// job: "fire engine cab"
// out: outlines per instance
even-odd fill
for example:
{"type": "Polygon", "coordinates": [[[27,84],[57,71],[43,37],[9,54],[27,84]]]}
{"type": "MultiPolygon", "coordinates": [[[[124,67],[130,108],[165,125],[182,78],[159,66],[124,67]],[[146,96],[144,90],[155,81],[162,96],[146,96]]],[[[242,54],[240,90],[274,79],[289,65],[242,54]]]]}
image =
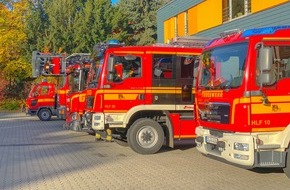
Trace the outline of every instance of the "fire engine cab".
{"type": "Polygon", "coordinates": [[[250,29],[243,31],[239,30],[227,31],[221,34],[221,37],[211,41],[203,50],[198,74],[196,90],[196,103],[198,115],[197,119],[198,125],[196,129],[196,138],[197,148],[201,153],[215,157],[224,159],[230,162],[247,168],[262,167],[278,167],[283,168],[288,177],[290,177],[290,151],[289,147],[290,137],[290,123],[288,119],[290,116],[290,49],[290,26],[276,26],[270,27],[250,29]]]}
{"type": "Polygon", "coordinates": [[[56,115],[55,96],[56,89],[54,83],[50,83],[45,80],[40,83],[35,85],[31,90],[27,99],[26,100],[26,113],[30,115],[37,115],[41,121],[49,121],[51,118],[51,116],[56,115]]]}
{"type": "Polygon", "coordinates": [[[156,153],[165,142],[169,147],[174,147],[174,139],[193,139],[195,136],[195,120],[193,115],[194,109],[194,69],[203,46],[208,41],[204,39],[190,40],[190,47],[176,44],[166,45],[142,46],[132,46],[110,47],[102,50],[98,49],[99,52],[103,52],[103,56],[100,56],[92,66],[94,73],[86,94],[86,106],[85,125],[95,131],[97,139],[102,138],[108,140],[112,137],[117,142],[121,144],[126,143],[135,151],[142,154],[149,154],[156,153]]]}

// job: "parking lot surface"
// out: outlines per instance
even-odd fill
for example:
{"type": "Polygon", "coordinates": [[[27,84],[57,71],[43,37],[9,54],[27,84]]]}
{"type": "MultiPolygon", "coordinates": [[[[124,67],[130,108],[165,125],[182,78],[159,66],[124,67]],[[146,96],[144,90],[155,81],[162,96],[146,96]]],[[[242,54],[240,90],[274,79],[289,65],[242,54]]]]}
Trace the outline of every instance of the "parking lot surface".
{"type": "Polygon", "coordinates": [[[290,185],[290,181],[280,169],[264,169],[248,170],[239,168],[204,156],[199,153],[194,146],[193,141],[187,142],[177,142],[177,146],[174,149],[163,147],[161,151],[153,155],[141,155],[134,152],[128,147],[123,147],[115,143],[101,142],[95,142],[95,137],[83,132],[77,132],[65,130],[62,126],[65,121],[54,118],[47,122],[41,121],[36,117],[27,116],[23,113],[10,113],[0,112],[0,190],[10,189],[25,190],[52,189],[56,190],[87,189],[102,189],[106,190],[117,189],[144,189],[148,190],[161,189],[226,190],[239,190],[243,189],[250,190],[254,189],[273,190],[289,189],[290,185]]]}

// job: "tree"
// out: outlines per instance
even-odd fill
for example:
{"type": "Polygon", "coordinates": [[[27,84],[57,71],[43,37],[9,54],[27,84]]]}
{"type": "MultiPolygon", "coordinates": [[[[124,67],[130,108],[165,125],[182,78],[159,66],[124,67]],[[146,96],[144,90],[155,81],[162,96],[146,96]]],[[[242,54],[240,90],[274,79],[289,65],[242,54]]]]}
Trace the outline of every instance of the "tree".
{"type": "Polygon", "coordinates": [[[44,8],[44,1],[46,0],[33,0],[35,1],[30,1],[29,6],[29,10],[30,14],[27,18],[26,23],[27,21],[26,30],[27,39],[26,50],[27,56],[30,60],[32,51],[36,50],[39,51],[43,51],[45,48],[45,40],[48,36],[47,32],[49,27],[48,16],[44,8]]]}
{"type": "Polygon", "coordinates": [[[84,8],[78,12],[76,22],[75,33],[74,40],[76,45],[74,49],[76,53],[77,52],[91,52],[95,44],[107,40],[109,34],[111,34],[112,23],[111,22],[113,15],[113,11],[110,0],[97,0],[99,1],[91,0],[87,0],[84,5],[84,8]]]}
{"type": "Polygon", "coordinates": [[[55,52],[59,53],[64,52],[71,53],[76,44],[74,44],[74,32],[76,28],[75,21],[77,12],[81,10],[83,6],[83,0],[44,0],[44,8],[47,15],[48,21],[48,27],[45,31],[46,36],[44,40],[45,45],[46,49],[51,52],[55,52]]]}
{"type": "Polygon", "coordinates": [[[114,27],[115,32],[119,32],[120,36],[126,36],[129,44],[143,45],[152,44],[156,42],[157,36],[157,21],[156,17],[158,9],[168,1],[164,0],[146,0],[142,1],[130,0],[121,0],[117,5],[118,7],[117,14],[122,16],[118,16],[114,22],[115,26],[114,27]]]}
{"type": "Polygon", "coordinates": [[[10,4],[0,3],[0,64],[0,68],[5,78],[9,81],[8,90],[11,96],[19,97],[19,89],[24,85],[23,80],[30,76],[31,70],[30,66],[25,58],[25,48],[24,44],[26,44],[25,23],[27,16],[30,13],[27,12],[28,0],[21,0],[17,1],[10,1],[10,4]],[[13,94],[10,92],[16,92],[13,94]]]}

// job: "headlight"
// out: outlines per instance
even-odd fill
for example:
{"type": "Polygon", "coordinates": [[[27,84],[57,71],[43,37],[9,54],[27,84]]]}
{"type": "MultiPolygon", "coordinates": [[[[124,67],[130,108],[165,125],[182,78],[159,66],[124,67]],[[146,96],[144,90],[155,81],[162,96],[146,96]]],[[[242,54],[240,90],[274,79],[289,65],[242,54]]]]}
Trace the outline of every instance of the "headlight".
{"type": "Polygon", "coordinates": [[[235,150],[244,151],[249,151],[249,144],[247,143],[241,143],[235,142],[234,144],[234,148],[235,150]]]}
{"type": "Polygon", "coordinates": [[[95,115],[94,118],[95,122],[97,120],[101,120],[101,116],[99,115],[95,115]]]}

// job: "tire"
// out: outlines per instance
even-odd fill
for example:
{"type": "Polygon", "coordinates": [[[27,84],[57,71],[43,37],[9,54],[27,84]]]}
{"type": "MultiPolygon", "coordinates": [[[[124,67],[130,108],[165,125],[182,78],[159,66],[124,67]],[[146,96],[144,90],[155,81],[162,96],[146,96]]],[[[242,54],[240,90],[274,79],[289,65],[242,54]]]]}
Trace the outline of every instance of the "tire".
{"type": "Polygon", "coordinates": [[[164,142],[164,133],[163,129],[158,122],[154,121],[155,120],[145,118],[141,118],[141,119],[136,120],[132,125],[128,131],[127,138],[129,146],[136,152],[142,154],[153,154],[160,150],[164,142]]]}
{"type": "Polygon", "coordinates": [[[289,179],[290,177],[290,148],[287,149],[286,162],[286,167],[284,168],[283,169],[284,172],[289,179]]]}
{"type": "Polygon", "coordinates": [[[41,121],[47,121],[51,120],[51,117],[52,115],[50,110],[46,108],[43,108],[45,109],[41,109],[38,113],[38,116],[41,121]]]}

